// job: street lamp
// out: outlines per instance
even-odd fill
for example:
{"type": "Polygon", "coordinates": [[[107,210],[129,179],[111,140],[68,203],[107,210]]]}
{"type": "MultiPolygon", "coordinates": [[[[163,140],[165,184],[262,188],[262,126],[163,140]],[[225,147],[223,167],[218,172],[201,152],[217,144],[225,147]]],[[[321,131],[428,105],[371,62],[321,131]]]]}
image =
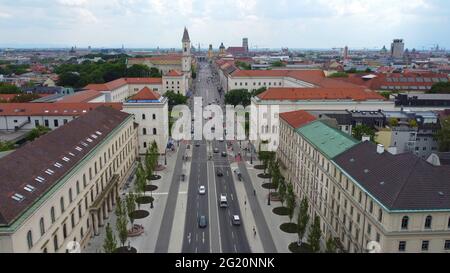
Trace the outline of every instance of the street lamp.
{"type": "MultiPolygon", "coordinates": [[[[271,204],[270,199],[271,192],[270,191],[270,185],[268,188],[269,195],[268,193],[268,206],[272,205],[271,204]]],[[[269,184],[270,182],[270,177],[269,179],[269,184]]]]}

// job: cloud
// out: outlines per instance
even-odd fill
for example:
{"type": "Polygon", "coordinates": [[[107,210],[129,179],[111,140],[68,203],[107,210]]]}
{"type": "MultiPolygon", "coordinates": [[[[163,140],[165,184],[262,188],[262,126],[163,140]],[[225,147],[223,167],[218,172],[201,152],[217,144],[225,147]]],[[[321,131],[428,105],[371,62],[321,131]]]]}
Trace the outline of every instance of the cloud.
{"type": "Polygon", "coordinates": [[[0,11],[0,19],[7,19],[12,17],[12,16],[11,14],[0,11]]]}
{"type": "Polygon", "coordinates": [[[83,6],[87,4],[88,2],[88,0],[58,0],[58,3],[66,6],[77,7],[83,6]]]}

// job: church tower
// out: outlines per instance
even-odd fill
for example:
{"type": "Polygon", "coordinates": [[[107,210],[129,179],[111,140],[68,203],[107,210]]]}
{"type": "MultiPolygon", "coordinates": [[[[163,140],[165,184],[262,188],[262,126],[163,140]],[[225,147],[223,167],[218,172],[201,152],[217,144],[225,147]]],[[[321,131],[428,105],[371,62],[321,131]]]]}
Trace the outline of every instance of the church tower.
{"type": "Polygon", "coordinates": [[[192,63],[191,56],[191,47],[189,35],[187,30],[185,26],[182,41],[182,71],[184,74],[188,74],[189,79],[190,78],[191,72],[191,61],[192,63]]]}

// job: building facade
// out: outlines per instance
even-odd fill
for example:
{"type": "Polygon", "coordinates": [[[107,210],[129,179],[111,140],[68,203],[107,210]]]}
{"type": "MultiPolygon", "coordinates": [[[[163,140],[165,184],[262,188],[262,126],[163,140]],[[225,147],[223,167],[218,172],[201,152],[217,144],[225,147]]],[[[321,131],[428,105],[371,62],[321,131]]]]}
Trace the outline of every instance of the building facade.
{"type": "Polygon", "coordinates": [[[99,228],[112,212],[118,193],[133,166],[138,153],[137,136],[137,129],[131,115],[116,110],[109,107],[99,107],[59,129],[49,133],[30,143],[1,159],[0,193],[2,202],[0,209],[0,252],[67,252],[67,243],[75,241],[83,249],[92,237],[99,234],[99,228]],[[43,152],[46,156],[42,157],[43,152]]]}

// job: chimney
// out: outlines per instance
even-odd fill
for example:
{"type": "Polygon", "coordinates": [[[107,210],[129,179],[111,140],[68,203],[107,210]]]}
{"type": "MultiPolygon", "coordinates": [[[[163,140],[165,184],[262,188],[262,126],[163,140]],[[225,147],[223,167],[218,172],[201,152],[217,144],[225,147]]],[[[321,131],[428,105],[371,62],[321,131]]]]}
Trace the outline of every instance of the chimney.
{"type": "Polygon", "coordinates": [[[377,147],[377,153],[379,154],[383,154],[384,152],[384,145],[380,144],[378,144],[377,147]]]}
{"type": "Polygon", "coordinates": [[[397,147],[393,146],[391,146],[388,148],[388,152],[393,155],[396,155],[397,153],[397,147]]]}
{"type": "Polygon", "coordinates": [[[365,142],[370,141],[370,136],[364,135],[362,137],[362,142],[365,142]]]}

